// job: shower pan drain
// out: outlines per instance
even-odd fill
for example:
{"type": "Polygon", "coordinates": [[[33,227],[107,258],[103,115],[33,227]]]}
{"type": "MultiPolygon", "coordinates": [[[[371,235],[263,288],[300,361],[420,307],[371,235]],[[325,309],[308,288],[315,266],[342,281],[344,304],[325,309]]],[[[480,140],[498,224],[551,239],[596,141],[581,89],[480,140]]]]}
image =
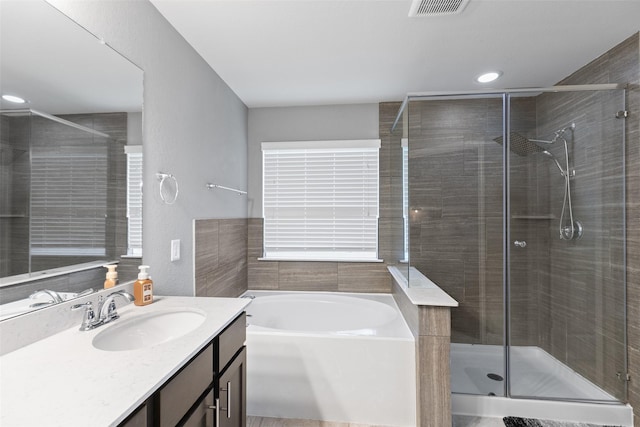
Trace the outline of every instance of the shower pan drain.
{"type": "Polygon", "coordinates": [[[492,380],[497,381],[503,381],[504,379],[501,375],[493,373],[489,373],[488,375],[487,373],[487,377],[492,380]]]}

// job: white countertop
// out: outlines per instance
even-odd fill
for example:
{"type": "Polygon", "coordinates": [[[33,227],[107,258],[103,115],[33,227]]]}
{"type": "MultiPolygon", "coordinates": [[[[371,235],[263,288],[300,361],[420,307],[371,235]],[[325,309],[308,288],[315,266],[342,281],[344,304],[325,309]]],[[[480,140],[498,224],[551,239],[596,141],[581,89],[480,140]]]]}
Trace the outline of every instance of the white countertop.
{"type": "Polygon", "coordinates": [[[388,270],[412,303],[415,305],[426,306],[441,306],[456,307],[460,304],[454,299],[438,286],[414,267],[409,267],[409,283],[407,286],[407,278],[396,266],[389,266],[388,270]]]}
{"type": "Polygon", "coordinates": [[[155,297],[152,305],[140,307],[131,304],[119,309],[120,319],[113,321],[114,325],[135,315],[179,307],[187,307],[205,312],[206,316],[204,323],[184,336],[149,348],[127,351],[103,351],[92,347],[92,339],[110,324],[85,332],[78,331],[79,325],[41,340],[0,357],[0,423],[3,427],[112,426],[119,424],[225,327],[251,302],[247,299],[236,298],[168,297],[155,297]]]}

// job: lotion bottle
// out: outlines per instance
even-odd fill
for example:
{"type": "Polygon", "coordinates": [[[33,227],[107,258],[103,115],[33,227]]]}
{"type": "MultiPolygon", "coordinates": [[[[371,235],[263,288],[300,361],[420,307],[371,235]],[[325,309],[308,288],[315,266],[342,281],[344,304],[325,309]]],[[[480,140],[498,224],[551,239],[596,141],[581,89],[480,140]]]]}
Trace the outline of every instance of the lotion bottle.
{"type": "Polygon", "coordinates": [[[134,304],[137,306],[142,306],[150,304],[153,302],[153,283],[149,276],[148,270],[150,266],[142,265],[138,267],[140,271],[138,275],[138,280],[135,281],[134,286],[134,295],[135,299],[134,304]]]}
{"type": "Polygon", "coordinates": [[[109,270],[106,274],[106,279],[104,283],[104,289],[108,289],[113,287],[118,284],[118,275],[116,270],[117,264],[112,264],[108,265],[103,266],[109,270]]]}

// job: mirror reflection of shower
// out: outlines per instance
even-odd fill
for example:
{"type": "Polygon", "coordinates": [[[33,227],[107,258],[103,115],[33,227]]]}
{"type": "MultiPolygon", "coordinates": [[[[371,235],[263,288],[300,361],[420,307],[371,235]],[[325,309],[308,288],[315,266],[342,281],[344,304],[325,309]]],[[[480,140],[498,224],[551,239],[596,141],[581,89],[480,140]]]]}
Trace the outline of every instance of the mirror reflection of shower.
{"type": "MultiPolygon", "coordinates": [[[[558,228],[560,240],[576,240],[581,238],[583,234],[583,227],[580,221],[574,218],[572,206],[570,181],[575,175],[575,170],[570,168],[570,162],[567,137],[573,145],[574,133],[576,127],[575,122],[571,124],[554,132],[553,138],[549,140],[541,139],[530,139],[516,132],[510,132],[510,150],[520,156],[527,156],[531,154],[540,153],[552,160],[564,179],[564,198],[558,228]],[[541,146],[541,144],[551,146],[558,143],[562,143],[564,151],[564,159],[563,163],[552,153],[541,146]]],[[[493,139],[499,144],[503,144],[503,137],[501,136],[493,139]]]]}

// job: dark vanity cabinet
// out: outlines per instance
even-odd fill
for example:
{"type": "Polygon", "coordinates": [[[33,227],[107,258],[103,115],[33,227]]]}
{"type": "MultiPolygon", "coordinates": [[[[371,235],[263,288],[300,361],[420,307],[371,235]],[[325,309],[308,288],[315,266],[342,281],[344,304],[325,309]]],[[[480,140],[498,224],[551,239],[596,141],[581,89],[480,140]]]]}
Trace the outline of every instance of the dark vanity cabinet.
{"type": "Polygon", "coordinates": [[[244,345],[246,337],[246,316],[243,312],[202,350],[188,362],[151,397],[119,426],[124,427],[167,427],[171,426],[198,427],[246,427],[246,349],[244,345]]]}

